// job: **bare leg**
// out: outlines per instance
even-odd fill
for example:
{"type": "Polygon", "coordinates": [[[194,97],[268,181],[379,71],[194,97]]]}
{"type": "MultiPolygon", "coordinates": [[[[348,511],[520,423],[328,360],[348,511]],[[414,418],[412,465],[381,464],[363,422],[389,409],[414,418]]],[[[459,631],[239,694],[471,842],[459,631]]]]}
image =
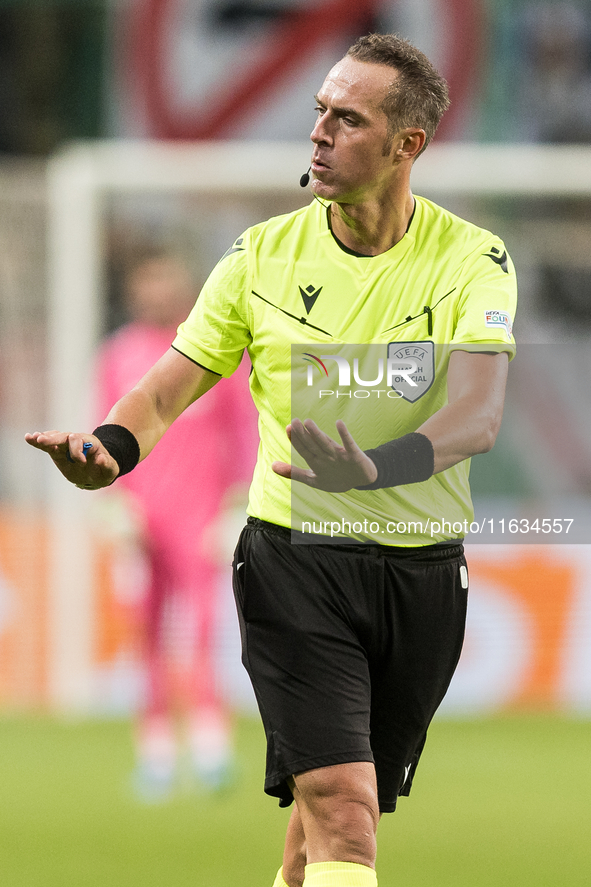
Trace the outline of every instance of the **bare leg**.
{"type": "Polygon", "coordinates": [[[335,861],[356,863],[375,869],[377,827],[379,819],[376,778],[374,765],[368,762],[356,762],[315,769],[294,775],[292,788],[297,806],[298,816],[292,815],[288,832],[289,853],[287,859],[287,873],[291,878],[290,887],[298,887],[302,883],[296,879],[302,878],[301,865],[305,853],[305,864],[335,861]],[[302,830],[305,837],[304,848],[301,840],[302,830]]]}
{"type": "Polygon", "coordinates": [[[306,860],[306,840],[301,820],[297,806],[293,807],[287,830],[283,862],[283,878],[290,887],[301,887],[304,880],[306,860]]]}

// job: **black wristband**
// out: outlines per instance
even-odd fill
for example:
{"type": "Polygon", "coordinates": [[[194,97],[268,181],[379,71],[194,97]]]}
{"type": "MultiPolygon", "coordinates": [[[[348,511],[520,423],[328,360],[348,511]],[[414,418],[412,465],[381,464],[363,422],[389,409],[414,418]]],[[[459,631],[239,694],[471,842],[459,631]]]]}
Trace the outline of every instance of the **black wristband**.
{"type": "Polygon", "coordinates": [[[140,458],[140,448],[136,437],[126,427],[116,424],[105,424],[97,427],[93,433],[99,440],[119,465],[119,477],[132,471],[138,463],[140,458]]]}
{"type": "Polygon", "coordinates": [[[373,483],[355,488],[359,490],[374,490],[425,481],[433,475],[434,467],[434,453],[431,441],[424,435],[418,432],[412,432],[400,438],[389,441],[374,449],[366,450],[365,454],[375,463],[378,473],[377,478],[373,483]]]}

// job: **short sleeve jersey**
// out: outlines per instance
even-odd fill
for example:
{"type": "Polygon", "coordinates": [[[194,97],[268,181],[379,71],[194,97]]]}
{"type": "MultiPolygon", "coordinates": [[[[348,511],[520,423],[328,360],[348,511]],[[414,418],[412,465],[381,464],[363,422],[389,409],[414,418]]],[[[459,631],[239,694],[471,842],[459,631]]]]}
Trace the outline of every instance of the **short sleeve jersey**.
{"type": "MultiPolygon", "coordinates": [[[[229,249],[212,272],[192,312],[179,329],[172,346],[198,364],[227,377],[238,367],[245,347],[254,365],[249,384],[259,415],[260,448],[249,497],[249,514],[294,529],[291,483],[271,471],[273,461],[292,462],[292,452],[285,430],[292,417],[291,398],[294,374],[310,372],[301,354],[316,358],[353,345],[376,346],[385,354],[406,355],[413,342],[431,361],[440,384],[423,384],[424,393],[388,400],[387,420],[380,420],[378,433],[372,421],[353,422],[352,432],[364,450],[415,430],[448,401],[441,358],[432,361],[433,349],[462,350],[515,352],[512,326],[516,304],[515,270],[501,239],[461,219],[424,198],[416,197],[414,214],[405,236],[387,252],[373,257],[357,256],[338,243],[331,231],[326,208],[317,201],[296,212],[274,218],[248,229],[229,249]]],[[[326,494],[315,502],[309,500],[310,488],[305,488],[310,517],[335,519],[362,513],[372,515],[375,532],[368,531],[368,521],[357,537],[362,541],[377,541],[383,544],[417,546],[459,538],[458,521],[464,528],[473,515],[468,483],[469,459],[423,482],[384,490],[326,494]],[[444,527],[435,533],[431,523],[441,517],[444,527]]],[[[324,379],[326,390],[338,391],[338,379],[324,379]]],[[[334,427],[322,429],[338,439],[334,427]]],[[[337,363],[331,363],[331,374],[337,373],[337,363]]],[[[422,370],[415,361],[406,367],[422,370]]],[[[350,393],[340,401],[352,403],[350,393]]]]}

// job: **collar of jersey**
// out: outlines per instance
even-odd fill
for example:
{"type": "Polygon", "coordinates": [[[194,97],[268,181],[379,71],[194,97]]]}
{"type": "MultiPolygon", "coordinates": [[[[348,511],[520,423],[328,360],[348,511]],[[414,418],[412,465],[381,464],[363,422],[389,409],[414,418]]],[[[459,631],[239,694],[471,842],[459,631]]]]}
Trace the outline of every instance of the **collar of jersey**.
{"type": "Polygon", "coordinates": [[[358,259],[364,259],[371,260],[375,263],[387,257],[388,261],[395,257],[398,258],[408,250],[414,242],[414,232],[418,223],[419,203],[414,197],[414,207],[405,233],[401,240],[396,243],[388,250],[375,256],[359,253],[351,249],[341,242],[338,237],[334,234],[330,221],[330,210],[331,204],[320,204],[326,209],[325,216],[327,228],[330,235],[331,240],[336,246],[340,252],[358,259]]]}

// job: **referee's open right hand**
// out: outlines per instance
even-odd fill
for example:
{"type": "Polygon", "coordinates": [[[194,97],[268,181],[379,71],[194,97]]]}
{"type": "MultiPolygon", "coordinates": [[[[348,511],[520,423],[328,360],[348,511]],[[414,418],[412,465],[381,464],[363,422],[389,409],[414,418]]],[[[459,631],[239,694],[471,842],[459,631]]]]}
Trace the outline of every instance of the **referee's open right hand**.
{"type": "Polygon", "coordinates": [[[53,431],[28,433],[24,438],[29,445],[48,453],[58,469],[68,481],[81,489],[96,490],[110,485],[119,474],[119,467],[117,462],[94,435],[90,434],[53,431]]]}

